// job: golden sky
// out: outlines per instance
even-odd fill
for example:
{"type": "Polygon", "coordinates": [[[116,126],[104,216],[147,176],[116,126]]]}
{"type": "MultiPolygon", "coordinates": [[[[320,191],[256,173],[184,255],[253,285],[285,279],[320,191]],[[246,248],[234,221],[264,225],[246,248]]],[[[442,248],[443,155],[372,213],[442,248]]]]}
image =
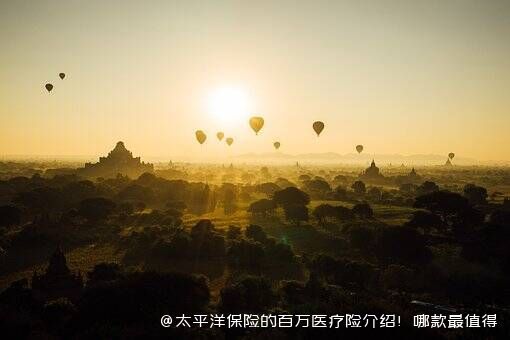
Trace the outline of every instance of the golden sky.
{"type": "Polygon", "coordinates": [[[460,157],[471,157],[483,160],[510,160],[510,1],[433,0],[426,1],[121,1],[38,0],[34,1],[0,1],[0,155],[104,155],[120,139],[137,155],[169,157],[238,154],[249,152],[273,152],[272,143],[279,139],[283,153],[333,152],[352,153],[356,144],[363,144],[369,153],[446,154],[452,150],[460,157]],[[240,106],[251,112],[218,114],[210,97],[225,87],[249,99],[240,106]],[[253,113],[265,117],[265,125],[257,138],[249,128],[246,117],[253,113]],[[220,129],[236,140],[231,147],[218,143],[214,136],[220,129]],[[323,120],[327,126],[319,139],[310,128],[314,120],[323,120]],[[209,139],[201,147],[195,140],[195,129],[205,130],[209,139]],[[56,86],[49,95],[43,87],[47,81],[56,86]],[[58,78],[59,71],[67,74],[65,81],[58,78]]]}

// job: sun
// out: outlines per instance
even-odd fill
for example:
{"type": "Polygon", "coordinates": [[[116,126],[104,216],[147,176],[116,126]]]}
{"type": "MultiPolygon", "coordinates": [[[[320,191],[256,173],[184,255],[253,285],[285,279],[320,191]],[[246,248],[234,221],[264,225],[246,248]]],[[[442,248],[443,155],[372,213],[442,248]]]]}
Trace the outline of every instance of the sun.
{"type": "Polygon", "coordinates": [[[220,87],[213,90],[208,94],[207,101],[207,110],[216,121],[223,125],[234,125],[247,119],[252,108],[253,103],[248,93],[245,89],[238,87],[233,87],[220,87]]]}

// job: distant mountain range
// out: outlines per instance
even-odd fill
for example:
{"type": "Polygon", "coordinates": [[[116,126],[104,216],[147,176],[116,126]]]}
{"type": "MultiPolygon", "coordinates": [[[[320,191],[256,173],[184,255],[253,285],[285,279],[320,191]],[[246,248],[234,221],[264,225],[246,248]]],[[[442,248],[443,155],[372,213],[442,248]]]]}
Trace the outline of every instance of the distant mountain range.
{"type": "MultiPolygon", "coordinates": [[[[370,162],[374,159],[376,164],[385,165],[391,164],[394,165],[444,165],[447,159],[446,155],[428,154],[402,155],[398,154],[357,154],[353,153],[345,154],[340,154],[332,152],[326,153],[316,153],[296,154],[296,155],[281,153],[250,153],[233,156],[232,159],[249,162],[266,162],[270,161],[277,162],[302,162],[325,163],[332,163],[355,164],[361,165],[370,162]]],[[[452,162],[453,164],[464,165],[475,165],[488,164],[485,162],[481,162],[471,158],[455,157],[452,162]]]]}

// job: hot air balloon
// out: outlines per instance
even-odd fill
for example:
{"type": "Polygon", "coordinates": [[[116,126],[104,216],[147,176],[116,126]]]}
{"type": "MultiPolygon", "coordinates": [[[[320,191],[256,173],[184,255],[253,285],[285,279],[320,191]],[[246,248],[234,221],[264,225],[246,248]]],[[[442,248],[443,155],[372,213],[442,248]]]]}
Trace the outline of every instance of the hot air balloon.
{"type": "Polygon", "coordinates": [[[317,121],[313,123],[313,128],[317,135],[318,137],[323,130],[324,128],[324,123],[320,121],[317,121]]]}
{"type": "Polygon", "coordinates": [[[221,141],[223,139],[224,135],[224,133],[222,132],[218,132],[216,135],[219,141],[221,141]]]}
{"type": "Polygon", "coordinates": [[[451,153],[448,154],[448,156],[451,160],[452,159],[455,157],[455,154],[451,152],[451,153]]]}
{"type": "Polygon", "coordinates": [[[201,144],[203,144],[206,140],[207,137],[205,133],[201,130],[197,130],[195,133],[197,141],[201,144]]]}
{"type": "Polygon", "coordinates": [[[226,138],[226,142],[229,146],[232,145],[233,141],[234,142],[233,138],[229,137],[230,138],[226,138]]]}
{"type": "Polygon", "coordinates": [[[53,85],[49,83],[48,82],[45,86],[46,90],[49,92],[51,92],[53,88],[53,85]]]}
{"type": "Polygon", "coordinates": [[[273,144],[275,149],[278,150],[279,149],[281,145],[280,142],[276,141],[277,142],[273,142],[275,143],[273,144]]]}
{"type": "Polygon", "coordinates": [[[255,132],[257,135],[262,128],[264,124],[264,119],[261,117],[257,117],[255,116],[250,118],[249,123],[251,127],[255,132]]]}
{"type": "Polygon", "coordinates": [[[360,153],[363,151],[363,145],[357,145],[356,148],[357,152],[360,153]]]}
{"type": "Polygon", "coordinates": [[[65,77],[65,73],[59,73],[59,77],[63,80],[65,77]]]}

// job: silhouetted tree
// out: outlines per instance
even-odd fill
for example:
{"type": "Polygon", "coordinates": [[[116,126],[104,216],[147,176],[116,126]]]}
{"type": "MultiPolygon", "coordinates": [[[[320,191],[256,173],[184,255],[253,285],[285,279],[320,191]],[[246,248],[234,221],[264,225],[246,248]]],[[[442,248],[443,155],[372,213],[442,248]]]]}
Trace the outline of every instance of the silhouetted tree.
{"type": "Polygon", "coordinates": [[[323,204],[319,205],[313,210],[312,215],[318,220],[319,224],[323,225],[327,220],[329,218],[335,218],[336,216],[336,211],[335,207],[329,204],[323,204]]]}
{"type": "Polygon", "coordinates": [[[492,212],[489,217],[489,223],[494,225],[505,226],[507,227],[510,226],[510,211],[506,210],[499,209],[492,212]]]}
{"type": "Polygon", "coordinates": [[[309,195],[295,187],[289,187],[282,190],[275,192],[273,200],[279,205],[283,207],[293,205],[305,206],[309,204],[310,200],[309,195]]]}
{"type": "Polygon", "coordinates": [[[19,225],[21,221],[21,211],[17,208],[13,206],[9,206],[5,205],[7,206],[0,206],[0,227],[9,227],[17,225],[19,225]]]}
{"type": "Polygon", "coordinates": [[[269,182],[265,182],[267,183],[262,183],[257,185],[255,188],[256,191],[262,193],[266,194],[269,197],[267,198],[271,198],[274,193],[275,192],[282,189],[275,183],[269,182]]]}
{"type": "Polygon", "coordinates": [[[226,235],[227,239],[234,240],[234,239],[238,239],[242,236],[241,229],[239,226],[236,226],[230,225],[228,228],[226,235]]]}
{"type": "Polygon", "coordinates": [[[86,199],[80,202],[78,210],[79,214],[84,217],[91,222],[98,222],[107,218],[114,211],[116,206],[114,202],[106,198],[100,197],[92,198],[86,199]]]}
{"type": "Polygon", "coordinates": [[[49,213],[56,212],[62,209],[67,202],[63,199],[61,191],[55,188],[47,187],[42,187],[27,191],[18,193],[12,201],[26,208],[29,212],[34,214],[49,213]]]}
{"type": "Polygon", "coordinates": [[[355,216],[352,210],[346,207],[342,206],[336,206],[335,209],[335,214],[337,219],[341,221],[349,221],[355,218],[355,216]]]}
{"type": "Polygon", "coordinates": [[[250,225],[246,227],[245,232],[246,237],[255,241],[263,243],[267,241],[267,236],[261,226],[257,225],[250,225]]]}
{"type": "Polygon", "coordinates": [[[416,188],[416,192],[417,196],[419,196],[427,194],[434,192],[439,191],[439,188],[437,184],[431,181],[426,181],[424,182],[416,188]]]}
{"type": "Polygon", "coordinates": [[[272,200],[265,199],[261,199],[250,204],[250,205],[247,211],[253,214],[267,216],[274,215],[275,211],[277,207],[276,203],[272,200]]]}
{"type": "Polygon", "coordinates": [[[333,193],[333,198],[336,200],[345,200],[347,197],[347,191],[345,187],[341,185],[340,185],[336,187],[333,193]]]}
{"type": "Polygon", "coordinates": [[[153,189],[149,187],[145,187],[137,184],[133,184],[124,188],[117,194],[117,198],[120,200],[135,201],[139,201],[143,202],[147,204],[154,202],[155,196],[153,189]]]}
{"type": "Polygon", "coordinates": [[[410,183],[404,183],[399,186],[399,191],[403,192],[404,193],[409,194],[413,193],[417,190],[418,186],[414,184],[410,183]]]}
{"type": "Polygon", "coordinates": [[[430,250],[426,247],[425,238],[414,229],[409,227],[400,226],[396,227],[387,227],[382,229],[376,238],[375,249],[378,259],[384,263],[399,263],[422,264],[430,261],[432,256],[430,250]]]}
{"type": "Polygon", "coordinates": [[[286,205],[288,206],[284,206],[284,210],[285,214],[287,220],[290,221],[295,224],[299,225],[301,221],[302,222],[305,222],[309,220],[308,208],[306,206],[302,205],[286,205]]]}
{"type": "Polygon", "coordinates": [[[267,279],[260,277],[247,277],[236,284],[222,288],[219,306],[220,311],[224,313],[253,313],[260,314],[268,312],[270,308],[276,305],[278,301],[276,295],[273,291],[269,282],[267,279]]]}
{"type": "Polygon", "coordinates": [[[487,203],[487,198],[488,196],[487,191],[485,188],[471,184],[466,184],[463,190],[464,195],[472,205],[483,205],[487,203]]]}
{"type": "Polygon", "coordinates": [[[380,188],[376,187],[370,187],[367,192],[367,195],[373,200],[379,201],[382,197],[382,191],[380,188]]]}
{"type": "Polygon", "coordinates": [[[439,230],[444,227],[444,223],[441,218],[437,215],[433,213],[419,210],[414,212],[411,218],[405,225],[411,227],[423,229],[424,233],[428,233],[432,228],[439,230]]]}
{"type": "Polygon", "coordinates": [[[324,180],[316,179],[312,180],[309,180],[303,181],[303,189],[311,195],[317,198],[323,198],[325,194],[331,191],[331,187],[330,187],[329,183],[324,180]]]}
{"type": "Polygon", "coordinates": [[[311,177],[310,176],[306,174],[303,174],[299,176],[298,179],[298,180],[302,182],[311,180],[311,177]]]}
{"type": "Polygon", "coordinates": [[[262,267],[265,260],[265,251],[261,243],[252,241],[250,240],[242,239],[238,241],[233,241],[227,251],[227,256],[229,263],[232,267],[237,268],[245,269],[251,272],[256,272],[260,271],[262,267]]]}
{"type": "Polygon", "coordinates": [[[236,210],[237,206],[236,205],[236,196],[234,190],[227,188],[224,193],[223,200],[224,213],[227,215],[233,214],[236,210]]]}
{"type": "Polygon", "coordinates": [[[373,218],[374,213],[371,207],[368,203],[358,203],[353,206],[352,210],[353,214],[361,218],[365,218],[370,219],[368,218],[373,218]]]}
{"type": "Polygon", "coordinates": [[[353,183],[351,187],[355,193],[360,195],[365,194],[366,190],[366,187],[364,182],[359,180],[353,183]]]}
{"type": "Polygon", "coordinates": [[[440,216],[444,222],[449,222],[450,218],[455,215],[460,213],[460,212],[469,208],[468,200],[459,194],[446,191],[434,191],[427,194],[417,197],[413,207],[426,209],[440,216]]]}
{"type": "Polygon", "coordinates": [[[360,249],[365,252],[367,252],[373,248],[375,239],[375,234],[374,230],[368,227],[360,226],[349,228],[348,233],[349,241],[353,247],[360,249]]]}
{"type": "Polygon", "coordinates": [[[120,266],[116,263],[107,263],[103,262],[94,266],[94,268],[87,273],[88,282],[87,280],[87,286],[116,280],[122,277],[120,266]]]}

